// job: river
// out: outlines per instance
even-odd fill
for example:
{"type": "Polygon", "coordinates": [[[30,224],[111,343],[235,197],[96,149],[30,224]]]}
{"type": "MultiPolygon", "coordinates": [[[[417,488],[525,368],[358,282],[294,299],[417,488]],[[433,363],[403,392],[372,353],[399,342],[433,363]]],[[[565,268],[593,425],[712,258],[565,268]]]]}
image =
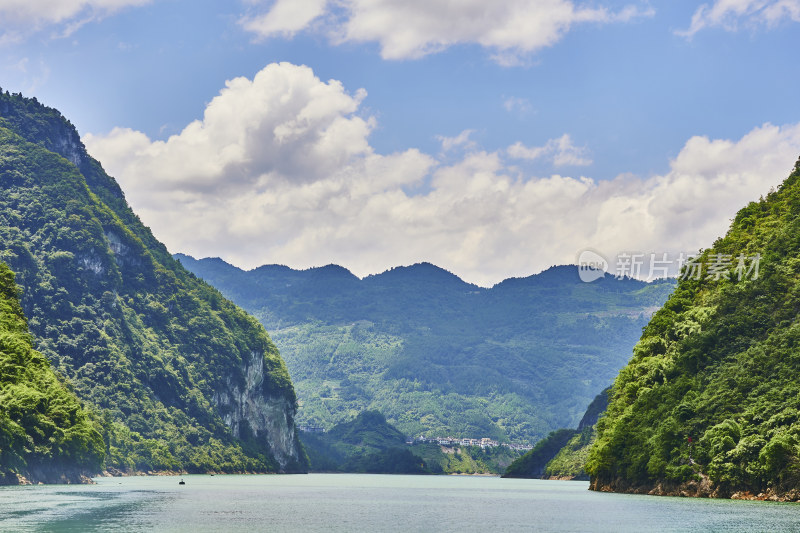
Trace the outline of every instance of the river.
{"type": "Polygon", "coordinates": [[[186,485],[179,485],[177,477],[96,478],[96,485],[55,485],[0,488],[0,531],[56,531],[60,532],[125,531],[203,532],[208,531],[348,532],[359,531],[427,531],[479,532],[494,531],[614,532],[669,531],[759,531],[772,532],[800,530],[800,504],[678,498],[589,492],[587,482],[543,481],[464,476],[411,476],[324,474],[303,475],[196,475],[184,476],[186,485]]]}

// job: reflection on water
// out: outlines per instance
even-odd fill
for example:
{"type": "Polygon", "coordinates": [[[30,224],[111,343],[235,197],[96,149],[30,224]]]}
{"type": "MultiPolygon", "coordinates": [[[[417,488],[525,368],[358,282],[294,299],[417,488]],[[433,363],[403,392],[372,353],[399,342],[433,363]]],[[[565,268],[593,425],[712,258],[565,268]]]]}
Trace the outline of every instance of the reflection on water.
{"type": "Polygon", "coordinates": [[[122,527],[137,530],[152,529],[156,524],[150,518],[153,512],[159,513],[173,499],[173,495],[152,489],[134,489],[125,483],[115,482],[116,488],[105,481],[97,485],[62,485],[7,487],[0,489],[0,531],[107,531],[122,527]]]}
{"type": "Polygon", "coordinates": [[[800,504],[687,499],[598,493],[587,491],[587,483],[456,476],[388,476],[378,475],[315,474],[286,476],[185,476],[186,486],[179,486],[177,477],[101,478],[92,486],[0,487],[0,531],[304,531],[617,531],[800,531],[800,504]]]}

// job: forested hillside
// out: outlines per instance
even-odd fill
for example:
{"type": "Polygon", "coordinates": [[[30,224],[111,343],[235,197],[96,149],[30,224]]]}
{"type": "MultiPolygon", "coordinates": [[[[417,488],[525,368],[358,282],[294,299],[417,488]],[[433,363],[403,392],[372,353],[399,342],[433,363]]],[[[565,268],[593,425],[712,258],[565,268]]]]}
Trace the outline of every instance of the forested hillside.
{"type": "Polygon", "coordinates": [[[407,444],[405,435],[386,421],[385,417],[377,411],[365,411],[348,421],[339,423],[325,433],[303,433],[302,439],[310,457],[312,471],[423,474],[499,474],[515,459],[519,457],[520,452],[505,446],[486,447],[457,445],[445,446],[430,442],[407,444]]]}
{"type": "Polygon", "coordinates": [[[105,468],[124,470],[252,471],[303,471],[307,461],[295,433],[296,398],[286,367],[262,325],[180,266],[130,209],[119,186],[86,152],[74,127],[55,110],[19,95],[0,92],[0,258],[14,270],[35,346],[67,380],[77,395],[100,414],[106,442],[105,468]]]}
{"type": "Polygon", "coordinates": [[[475,286],[434,265],[423,263],[359,279],[344,268],[333,265],[301,271],[271,264],[246,272],[217,259],[197,260],[179,253],[180,262],[257,317],[270,330],[289,367],[302,405],[298,420],[330,427],[368,409],[377,410],[407,435],[485,437],[532,443],[558,427],[574,427],[593,397],[609,383],[625,363],[650,314],[663,303],[674,285],[673,279],[650,284],[608,276],[592,283],[581,283],[575,266],[555,267],[532,277],[507,280],[490,289],[475,286]]]}
{"type": "Polygon", "coordinates": [[[609,409],[598,425],[599,437],[592,449],[588,466],[594,489],[675,494],[748,497],[753,496],[793,499],[800,498],[800,319],[800,161],[778,190],[740,210],[725,237],[718,239],[697,261],[703,271],[687,270],[666,305],[654,315],[635,348],[632,360],[615,381],[609,409]]]}
{"type": "Polygon", "coordinates": [[[32,348],[26,320],[20,307],[14,275],[6,265],[0,262],[0,484],[17,484],[22,476],[32,482],[45,481],[80,481],[82,475],[97,473],[102,464],[105,450],[99,423],[92,419],[72,392],[55,375],[46,359],[32,348]]]}
{"type": "Polygon", "coordinates": [[[563,428],[552,432],[536,444],[534,448],[510,464],[502,476],[512,478],[571,479],[585,480],[590,479],[585,469],[590,448],[597,436],[596,425],[600,416],[607,409],[610,387],[597,395],[587,408],[576,429],[563,428]]]}
{"type": "Polygon", "coordinates": [[[431,473],[423,460],[410,451],[401,432],[389,424],[381,413],[374,411],[365,411],[349,421],[338,424],[324,434],[303,434],[303,441],[310,457],[312,471],[420,474],[431,473]]]}

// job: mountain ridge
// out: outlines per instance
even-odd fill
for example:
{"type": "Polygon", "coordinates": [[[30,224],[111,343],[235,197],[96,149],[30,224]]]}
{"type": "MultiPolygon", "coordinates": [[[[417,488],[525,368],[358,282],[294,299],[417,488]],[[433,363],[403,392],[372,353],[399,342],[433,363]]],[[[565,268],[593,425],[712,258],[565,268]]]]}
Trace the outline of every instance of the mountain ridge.
{"type": "MultiPolygon", "coordinates": [[[[461,284],[479,291],[487,291],[500,287],[550,282],[554,280],[563,281],[574,281],[579,278],[577,265],[571,264],[553,265],[539,272],[525,276],[514,276],[501,280],[489,287],[480,286],[467,281],[448,270],[426,261],[391,267],[381,272],[370,274],[360,277],[354,274],[346,267],[332,263],[327,265],[304,268],[296,268],[283,264],[274,263],[261,265],[250,269],[241,268],[217,256],[198,258],[182,252],[172,254],[175,259],[216,265],[232,272],[248,274],[263,273],[301,274],[315,272],[341,272],[344,277],[360,281],[382,279],[394,277],[402,277],[411,273],[412,278],[425,271],[439,273],[446,278],[453,278],[461,284]]],[[[598,279],[608,278],[622,281],[626,281],[643,286],[652,283],[671,283],[674,278],[661,278],[651,281],[645,281],[629,277],[618,278],[610,273],[598,279]]],[[[589,283],[598,283],[597,279],[589,283]]]]}
{"type": "Polygon", "coordinates": [[[576,266],[555,267],[526,279],[481,288],[429,263],[398,267],[364,278],[327,276],[324,271],[294,270],[284,266],[243,271],[218,260],[197,260],[187,255],[175,254],[185,266],[256,316],[272,333],[289,365],[303,405],[299,415],[303,422],[331,427],[365,410],[378,410],[407,434],[483,436],[529,442],[558,427],[576,425],[586,406],[610,381],[625,361],[619,354],[628,351],[638,337],[650,310],[659,306],[675,281],[605,280],[581,283],[576,266]]]}

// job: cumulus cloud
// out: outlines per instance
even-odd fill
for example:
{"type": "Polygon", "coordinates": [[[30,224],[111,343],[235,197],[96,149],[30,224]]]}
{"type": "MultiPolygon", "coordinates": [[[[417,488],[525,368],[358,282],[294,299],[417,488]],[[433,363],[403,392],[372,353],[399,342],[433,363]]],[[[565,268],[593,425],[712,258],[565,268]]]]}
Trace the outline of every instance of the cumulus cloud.
{"type": "Polygon", "coordinates": [[[457,44],[477,44],[490,50],[497,61],[504,64],[517,64],[521,57],[558,42],[574,24],[624,22],[643,16],[652,16],[652,9],[629,5],[618,11],[585,5],[577,5],[570,0],[463,0],[456,2],[447,0],[305,0],[290,8],[297,0],[279,0],[271,3],[266,14],[246,17],[242,25],[260,38],[291,35],[320,20],[319,28],[324,28],[333,42],[378,42],[384,59],[413,59],[437,52],[457,44]],[[298,7],[307,4],[306,10],[298,7]]]}
{"type": "Polygon", "coordinates": [[[46,27],[56,27],[60,35],[69,35],[86,23],[97,20],[130,6],[140,6],[150,3],[150,0],[2,0],[0,6],[0,43],[20,40],[29,34],[46,27]]]}
{"type": "MultiPolygon", "coordinates": [[[[724,233],[736,210],[781,182],[800,153],[800,124],[781,126],[766,124],[735,140],[694,137],[687,141],[664,175],[644,177],[624,175],[607,182],[584,176],[528,176],[511,164],[510,151],[534,150],[520,145],[516,150],[486,151],[474,144],[451,161],[412,149],[392,154],[377,154],[368,143],[375,120],[358,114],[365,91],[348,92],[338,81],[322,81],[308,68],[284,63],[269,65],[253,78],[235,78],[208,104],[203,117],[164,142],[127,128],[84,138],[88,148],[120,182],[132,206],[170,250],[200,256],[218,256],[245,268],[273,262],[299,267],[338,263],[363,276],[398,265],[428,260],[485,286],[510,276],[529,275],[551,265],[575,262],[578,251],[591,246],[610,257],[621,251],[662,252],[696,251],[724,233]]],[[[469,141],[469,132],[457,136],[459,147],[469,141]]]]}
{"type": "Polygon", "coordinates": [[[268,12],[258,15],[244,17],[240,22],[245,29],[258,35],[264,37],[279,35],[286,37],[292,37],[297,32],[305,28],[325,12],[327,0],[276,0],[268,12]]]}
{"type": "Polygon", "coordinates": [[[750,26],[759,25],[774,26],[783,21],[788,20],[800,23],[800,0],[717,0],[712,4],[702,4],[693,15],[690,27],[686,30],[677,32],[679,34],[690,38],[699,31],[708,27],[721,27],[732,32],[741,25],[750,26]]]}
{"type": "Polygon", "coordinates": [[[534,160],[542,158],[550,159],[555,167],[566,166],[587,166],[592,164],[592,160],[587,155],[588,150],[584,147],[578,147],[574,145],[569,134],[565,134],[558,138],[549,140],[544,146],[536,147],[526,147],[520,142],[518,142],[508,148],[507,153],[509,157],[516,159],[534,160]]]}
{"type": "Polygon", "coordinates": [[[372,120],[353,115],[366,94],[363,90],[349,95],[338,81],[321,82],[309,68],[285,64],[270,64],[251,80],[241,77],[228,81],[221,93],[206,107],[203,119],[192,122],[181,133],[166,140],[153,142],[141,133],[123,129],[115,129],[104,140],[110,150],[124,159],[131,175],[161,175],[161,188],[202,193],[219,186],[219,179],[225,176],[225,188],[250,190],[253,186],[287,180],[297,183],[310,182],[329,177],[347,167],[357,155],[362,160],[372,152],[366,140],[372,126],[372,120]]]}
{"type": "Polygon", "coordinates": [[[670,253],[672,258],[681,252],[691,253],[708,246],[718,237],[724,235],[734,215],[741,207],[765,194],[787,176],[800,153],[800,123],[781,127],[766,124],[754,129],[738,140],[711,139],[699,136],[690,138],[670,165],[670,173],[649,178],[621,177],[599,186],[600,201],[596,219],[597,231],[590,238],[592,245],[612,256],[620,251],[636,251],[648,253],[670,253]]]}

